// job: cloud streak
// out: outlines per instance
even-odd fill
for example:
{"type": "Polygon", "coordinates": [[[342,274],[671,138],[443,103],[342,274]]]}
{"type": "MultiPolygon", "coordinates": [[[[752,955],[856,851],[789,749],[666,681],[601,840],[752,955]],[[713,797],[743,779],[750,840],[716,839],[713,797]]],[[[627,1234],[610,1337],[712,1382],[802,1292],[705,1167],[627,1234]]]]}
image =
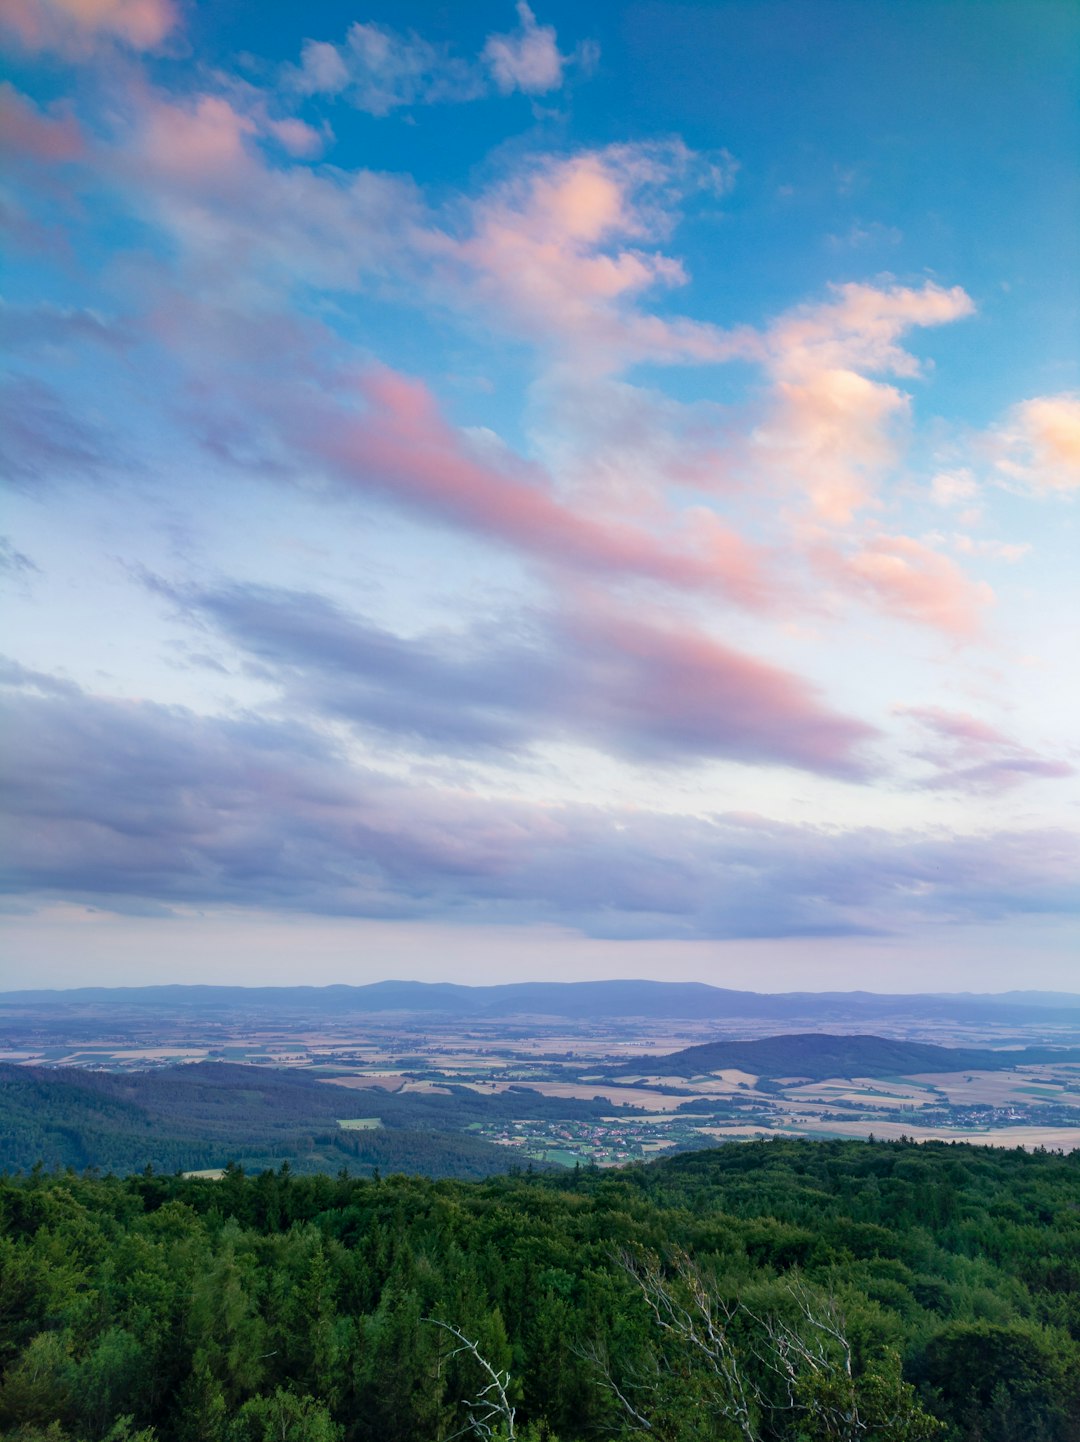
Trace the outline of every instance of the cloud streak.
{"type": "Polygon", "coordinates": [[[424,383],[384,368],[367,371],[353,388],[367,405],[361,414],[319,403],[292,405],[285,399],[277,421],[294,453],[320,460],[349,487],[380,492],[407,506],[508,544],[527,555],[599,576],[635,577],[716,594],[746,608],[768,610],[785,587],[769,573],[768,552],[741,538],[706,509],[671,518],[659,533],[600,512],[584,511],[562,500],[542,468],[519,457],[500,444],[466,435],[443,418],[424,383]]]}
{"type": "Polygon", "coordinates": [[[792,767],[850,779],[864,779],[872,770],[863,749],[878,736],[873,727],[828,709],[813,686],[791,673],[739,652],[682,623],[640,618],[579,594],[565,611],[525,614],[461,631],[405,639],[345,613],[317,595],[234,586],[224,591],[169,593],[211,622],[307,708],[404,739],[411,736],[438,748],[458,752],[520,751],[547,741],[568,739],[641,762],[694,762],[715,758],[792,767]]]}
{"type": "Polygon", "coordinates": [[[1043,756],[970,714],[954,712],[937,707],[904,707],[899,713],[909,717],[923,730],[926,740],[914,754],[935,769],[920,782],[926,788],[972,794],[1000,794],[1036,779],[1063,779],[1074,775],[1076,768],[1062,759],[1043,756]]]}
{"type": "Polygon", "coordinates": [[[989,584],[971,580],[954,560],[922,541],[910,536],[874,533],[848,550],[823,542],[812,542],[809,555],[818,571],[831,584],[882,609],[890,617],[928,625],[966,641],[975,638],[981,629],[984,612],[994,599],[989,584]]]}
{"type": "Polygon", "coordinates": [[[5,700],[4,733],[16,741],[20,762],[6,777],[9,817],[21,830],[19,854],[10,858],[9,885],[37,894],[59,893],[116,906],[142,898],[169,904],[223,904],[347,915],[475,921],[553,921],[595,936],[680,938],[873,934],[920,919],[957,922],[1076,911],[1075,874],[1080,851],[1075,835],[1047,830],[973,835],[794,826],[743,816],[694,817],[495,800],[400,781],[353,765],[313,732],[250,718],[220,720],[148,703],[118,703],[50,687],[48,677],[37,694],[18,690],[5,700]]]}

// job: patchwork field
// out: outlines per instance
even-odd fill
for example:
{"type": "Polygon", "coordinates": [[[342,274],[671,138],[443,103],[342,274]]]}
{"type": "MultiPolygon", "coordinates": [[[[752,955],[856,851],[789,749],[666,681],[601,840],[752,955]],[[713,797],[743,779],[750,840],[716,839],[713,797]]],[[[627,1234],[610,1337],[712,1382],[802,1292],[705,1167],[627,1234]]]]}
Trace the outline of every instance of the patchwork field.
{"type": "MultiPolygon", "coordinates": [[[[683,1049],[723,1042],[739,1046],[775,1034],[764,1023],[633,1019],[569,1021],[565,1018],[519,1016],[488,1022],[416,1015],[390,1014],[291,1026],[287,1021],[200,1024],[188,1018],[135,1019],[125,1025],[35,1020],[0,1031],[0,1058],[16,1064],[110,1072],[151,1071],[191,1062],[234,1063],[269,1072],[286,1071],[362,1095],[361,1116],[334,1124],[350,1136],[387,1135],[386,1125],[434,1128],[514,1150],[525,1160],[615,1165],[663,1152],[769,1135],[880,1137],[976,1141],[999,1147],[1080,1148],[1080,1062],[1061,1062],[868,1076],[858,1069],[814,1081],[736,1066],[678,1073],[673,1064],[683,1049]]],[[[935,1021],[908,1027],[905,1039],[894,1021],[881,1025],[892,1041],[969,1047],[999,1040],[1014,1048],[1063,1039],[1044,1028],[998,1036],[992,1027],[983,1035],[935,1021]]],[[[854,1048],[876,1039],[863,1028],[793,1035],[793,1065],[813,1039],[854,1048]]]]}

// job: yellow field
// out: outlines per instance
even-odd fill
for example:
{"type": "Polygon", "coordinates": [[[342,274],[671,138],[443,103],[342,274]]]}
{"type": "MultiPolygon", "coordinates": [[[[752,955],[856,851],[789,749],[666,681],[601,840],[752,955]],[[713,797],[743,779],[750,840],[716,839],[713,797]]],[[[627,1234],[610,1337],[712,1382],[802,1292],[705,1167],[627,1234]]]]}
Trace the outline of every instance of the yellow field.
{"type": "Polygon", "coordinates": [[[405,1075],[398,1073],[370,1073],[362,1076],[346,1077],[320,1078],[323,1084],[334,1085],[359,1090],[381,1089],[385,1091],[396,1092],[403,1088],[407,1080],[405,1075]]]}
{"type": "Polygon", "coordinates": [[[703,1099],[699,1093],[692,1096],[667,1095],[643,1089],[599,1083],[565,1083],[540,1080],[532,1081],[522,1081],[473,1084],[470,1089],[487,1094],[507,1091],[512,1087],[526,1088],[546,1096],[590,1100],[600,1098],[608,1101],[647,1108],[663,1112],[672,1112],[686,1101],[703,1099]]]}
{"type": "MultiPolygon", "coordinates": [[[[883,1140],[893,1140],[903,1135],[917,1141],[954,1141],[986,1146],[1009,1148],[1022,1147],[1029,1150],[1041,1146],[1054,1150],[1061,1149],[1067,1152],[1080,1147],[1080,1127],[1047,1127],[1027,1126],[1003,1127],[979,1131],[967,1129],[932,1128],[920,1127],[916,1124],[885,1121],[866,1122],[854,1120],[849,1122],[817,1122],[816,1129],[839,1135],[865,1138],[869,1133],[883,1140]]],[[[807,1121],[798,1130],[813,1131],[816,1124],[807,1121]]]]}
{"type": "MultiPolygon", "coordinates": [[[[1057,1067],[1048,1067],[1028,1067],[1021,1070],[1004,1072],[965,1072],[942,1074],[921,1074],[913,1079],[931,1084],[947,1097],[953,1104],[964,1104],[972,1102],[986,1102],[996,1105],[1007,1105],[1011,1102],[1029,1104],[1033,1096],[1024,1088],[1049,1087],[1058,1092],[1054,1079],[1057,1067]]],[[[1080,1104],[1080,1098],[1072,1093],[1073,1104],[1080,1104]]],[[[1068,1094],[1061,1092],[1061,1100],[1069,1100],[1068,1094]]]]}

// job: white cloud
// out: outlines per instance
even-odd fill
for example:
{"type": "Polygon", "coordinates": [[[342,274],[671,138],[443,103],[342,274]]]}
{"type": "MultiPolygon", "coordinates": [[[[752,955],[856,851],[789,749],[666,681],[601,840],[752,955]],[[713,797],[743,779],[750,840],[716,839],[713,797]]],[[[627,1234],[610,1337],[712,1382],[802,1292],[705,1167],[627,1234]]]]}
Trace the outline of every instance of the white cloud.
{"type": "Polygon", "coordinates": [[[931,494],[935,505],[944,508],[951,508],[957,505],[970,502],[976,498],[979,490],[978,483],[969,468],[961,468],[956,470],[940,472],[934,475],[931,481],[931,494]]]}
{"type": "Polygon", "coordinates": [[[558,88],[562,82],[565,57],[559,53],[554,27],[538,25],[532,10],[524,0],[520,0],[516,7],[520,24],[518,30],[507,34],[494,34],[488,37],[482,55],[500,92],[507,95],[518,89],[527,94],[542,94],[558,88]]]}
{"type": "Polygon", "coordinates": [[[1062,393],[1055,395],[1035,397],[1013,407],[992,436],[997,455],[996,468],[1000,476],[1040,491],[1064,491],[1080,489],[1080,393],[1062,393]]]}
{"type": "Polygon", "coordinates": [[[421,104],[468,102],[490,94],[492,86],[501,94],[544,95],[560,88],[571,63],[588,72],[596,61],[596,46],[584,43],[571,56],[560,53],[554,26],[539,24],[531,8],[522,0],[517,7],[519,26],[511,32],[489,34],[479,55],[469,60],[453,53],[449,45],[432,43],[414,32],[405,33],[377,23],[353,23],[340,47],[321,40],[305,40],[299,65],[285,72],[288,86],[303,95],[344,96],[354,107],[380,117],[401,108],[421,104]]]}

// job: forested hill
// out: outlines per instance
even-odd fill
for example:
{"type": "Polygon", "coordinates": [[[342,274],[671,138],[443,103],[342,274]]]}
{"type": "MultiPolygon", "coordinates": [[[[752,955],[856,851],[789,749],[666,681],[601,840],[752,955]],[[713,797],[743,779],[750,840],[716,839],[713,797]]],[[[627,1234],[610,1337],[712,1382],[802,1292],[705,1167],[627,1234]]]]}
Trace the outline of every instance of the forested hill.
{"type": "MultiPolygon", "coordinates": [[[[1038,1047],[1003,1050],[956,1048],[901,1041],[869,1035],[833,1035],[810,1033],[777,1036],[745,1041],[721,1041],[692,1046],[654,1060],[652,1066],[666,1074],[687,1077],[727,1069],[737,1069],[768,1078],[801,1077],[816,1081],[834,1077],[884,1077],[931,1073],[1009,1069],[1013,1067],[1065,1060],[1080,1062],[1080,1049],[1038,1047]]],[[[627,1067],[626,1074],[641,1073],[641,1061],[627,1067]]]]}
{"type": "Polygon", "coordinates": [[[0,1431],[6,1442],[446,1442],[457,1435],[535,1442],[979,1442],[1075,1442],[1080,1433],[1080,1151],[1068,1157],[958,1145],[773,1141],[720,1148],[615,1172],[590,1171],[467,1182],[229,1173],[219,1182],[140,1174],[124,1179],[38,1174],[0,1180],[0,1431]]]}
{"type": "Polygon", "coordinates": [[[0,1065],[0,1166],[22,1169],[37,1164],[130,1172],[150,1165],[164,1170],[218,1168],[233,1160],[249,1168],[276,1166],[285,1160],[300,1171],[345,1169],[357,1175],[369,1175],[376,1169],[418,1172],[435,1177],[479,1177],[506,1171],[518,1161],[507,1149],[484,1141],[468,1130],[472,1122],[492,1116],[589,1118],[610,1110],[610,1103],[550,1098],[517,1089],[483,1097],[466,1087],[446,1087],[443,1095],[352,1090],[326,1084],[302,1072],[212,1062],[121,1074],[0,1065]],[[371,1129],[342,1129],[340,1121],[378,1117],[371,1129]]]}

